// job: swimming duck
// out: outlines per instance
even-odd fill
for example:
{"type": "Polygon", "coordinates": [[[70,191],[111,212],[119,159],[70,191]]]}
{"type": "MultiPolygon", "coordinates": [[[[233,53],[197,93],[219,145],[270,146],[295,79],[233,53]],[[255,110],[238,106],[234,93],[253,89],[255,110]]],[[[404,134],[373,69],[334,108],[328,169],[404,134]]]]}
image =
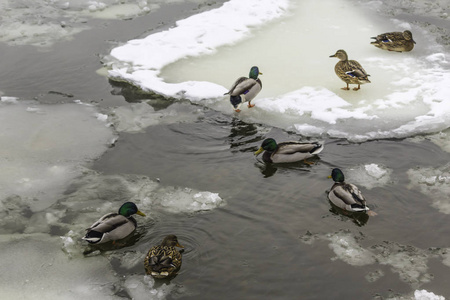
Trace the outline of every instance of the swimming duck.
{"type": "Polygon", "coordinates": [[[405,52],[411,51],[414,47],[415,42],[413,39],[412,34],[408,29],[403,32],[396,32],[384,33],[379,35],[375,37],[370,37],[376,41],[371,42],[371,44],[381,49],[388,50],[388,51],[405,52]]]}
{"type": "Polygon", "coordinates": [[[185,248],[179,244],[177,237],[174,235],[167,235],[163,240],[161,244],[153,247],[149,250],[147,256],[145,257],[144,264],[145,270],[147,274],[155,278],[169,278],[175,276],[181,267],[182,261],[182,257],[181,252],[176,249],[175,247],[185,248]]]}
{"type": "Polygon", "coordinates": [[[349,84],[356,84],[359,86],[354,88],[355,91],[360,89],[360,85],[366,83],[371,83],[367,76],[371,76],[366,73],[366,72],[358,62],[354,60],[348,60],[347,53],[343,50],[339,50],[334,54],[329,57],[337,57],[340,61],[336,64],[335,68],[335,72],[340,79],[347,83],[347,87],[341,89],[349,91],[349,84]]]}
{"type": "Polygon", "coordinates": [[[248,108],[255,107],[251,104],[251,100],[255,98],[257,94],[261,91],[262,87],[262,83],[258,76],[262,74],[257,66],[254,66],[250,69],[249,78],[245,77],[241,77],[237,79],[229,91],[223,95],[230,95],[230,102],[237,113],[241,111],[239,108],[243,102],[248,102],[248,108]]]}
{"type": "Polygon", "coordinates": [[[264,151],[263,156],[263,161],[267,163],[291,163],[301,161],[303,160],[306,163],[310,163],[305,160],[319,153],[323,150],[323,145],[317,142],[308,143],[306,142],[300,142],[294,141],[278,143],[272,138],[266,138],[262,143],[260,148],[253,154],[257,155],[264,151]]]}
{"type": "Polygon", "coordinates": [[[346,211],[353,212],[365,212],[369,211],[369,207],[367,207],[365,198],[364,197],[358,188],[358,187],[353,184],[349,183],[345,183],[345,178],[343,172],[338,168],[334,168],[332,171],[331,176],[327,176],[333,179],[335,183],[328,194],[328,199],[336,206],[346,211]]]}
{"type": "Polygon", "coordinates": [[[137,214],[141,216],[145,216],[145,214],[138,210],[137,206],[132,202],[125,202],[119,209],[118,213],[108,213],[102,217],[88,228],[85,236],[83,239],[92,244],[99,244],[122,239],[131,234],[137,228],[137,222],[132,216],[133,214],[137,214]]]}

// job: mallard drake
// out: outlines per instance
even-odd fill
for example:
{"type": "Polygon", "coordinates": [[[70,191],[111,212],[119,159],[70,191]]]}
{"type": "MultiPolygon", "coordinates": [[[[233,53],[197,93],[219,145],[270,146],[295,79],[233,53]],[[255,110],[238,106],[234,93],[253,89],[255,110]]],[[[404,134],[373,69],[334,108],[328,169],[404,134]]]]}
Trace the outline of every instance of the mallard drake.
{"type": "Polygon", "coordinates": [[[262,83],[258,76],[262,74],[257,66],[254,66],[250,69],[249,78],[243,77],[238,78],[228,92],[223,95],[230,95],[230,101],[233,107],[236,112],[240,112],[239,108],[243,102],[248,102],[248,108],[255,106],[251,104],[251,100],[255,98],[257,94],[261,91],[262,87],[262,83]]]}
{"type": "Polygon", "coordinates": [[[310,163],[305,160],[319,153],[323,150],[323,145],[317,142],[300,142],[294,141],[278,143],[272,138],[266,138],[262,143],[260,148],[253,154],[257,155],[264,151],[263,156],[263,161],[267,163],[291,163],[301,161],[303,160],[306,163],[310,163]]]}
{"type": "Polygon", "coordinates": [[[137,222],[132,216],[133,214],[137,214],[141,216],[145,216],[145,214],[138,210],[137,206],[132,202],[125,202],[119,209],[118,213],[108,213],[102,217],[88,228],[85,236],[83,239],[92,244],[99,244],[122,239],[126,237],[134,231],[137,226],[137,222]]]}
{"type": "Polygon", "coordinates": [[[177,237],[174,235],[167,235],[163,240],[161,244],[153,247],[149,250],[145,258],[144,263],[145,270],[147,274],[155,278],[169,278],[175,276],[181,267],[182,261],[182,257],[181,252],[176,249],[175,247],[185,248],[179,244],[177,237]]]}
{"type": "Polygon", "coordinates": [[[358,62],[354,60],[348,60],[347,53],[343,50],[339,50],[334,54],[329,57],[337,57],[340,61],[336,64],[335,68],[335,72],[337,76],[347,84],[347,87],[341,89],[345,90],[349,90],[349,84],[356,84],[359,86],[354,88],[354,90],[360,90],[360,85],[366,83],[371,83],[367,76],[371,76],[366,73],[366,72],[358,62]]]}
{"type": "Polygon", "coordinates": [[[358,187],[353,184],[349,183],[345,183],[345,178],[343,172],[338,168],[334,168],[332,171],[331,176],[327,176],[333,179],[335,183],[328,194],[328,198],[331,203],[343,210],[351,212],[365,212],[369,211],[369,207],[366,205],[366,201],[364,197],[358,188],[358,187]]]}
{"type": "Polygon", "coordinates": [[[371,38],[376,40],[370,43],[380,49],[389,50],[387,51],[406,52],[411,51],[414,47],[415,42],[413,39],[412,34],[408,29],[403,32],[396,32],[384,33],[371,38]]]}

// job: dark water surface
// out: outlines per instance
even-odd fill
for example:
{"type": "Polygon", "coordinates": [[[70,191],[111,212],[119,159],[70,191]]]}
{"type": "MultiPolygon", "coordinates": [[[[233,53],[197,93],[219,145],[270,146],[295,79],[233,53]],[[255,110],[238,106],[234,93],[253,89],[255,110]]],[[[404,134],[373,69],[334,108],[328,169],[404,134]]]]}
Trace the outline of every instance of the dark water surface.
{"type": "MultiPolygon", "coordinates": [[[[236,117],[200,107],[202,114],[195,122],[151,126],[143,133],[121,133],[117,144],[92,164],[92,169],[107,174],[137,174],[160,180],[162,185],[186,187],[218,193],[228,204],[208,212],[189,214],[160,213],[152,223],[144,225],[145,235],[136,245],[119,251],[145,250],[167,233],[175,233],[186,247],[181,273],[171,282],[179,287],[168,299],[384,299],[397,293],[407,295],[417,289],[424,289],[450,298],[450,287],[447,281],[449,270],[429,248],[448,246],[450,216],[439,212],[431,206],[431,199],[414,188],[409,188],[410,180],[405,172],[414,167],[438,168],[448,163],[450,155],[431,142],[412,142],[408,140],[382,140],[355,144],[342,140],[325,140],[325,149],[311,166],[301,163],[282,166],[265,166],[252,155],[266,135],[281,141],[306,139],[301,136],[259,124],[246,124],[236,117]],[[325,193],[333,184],[327,177],[333,167],[347,169],[371,163],[382,165],[392,170],[391,181],[383,186],[370,189],[361,187],[370,207],[379,214],[360,227],[352,218],[333,213],[325,193]],[[381,262],[358,266],[351,265],[338,258],[329,246],[330,241],[321,237],[337,232],[353,236],[363,248],[378,253],[407,253],[411,259],[428,257],[426,273],[431,277],[429,282],[416,283],[405,280],[387,264],[381,262]],[[365,276],[381,270],[385,275],[372,282],[365,276]],[[308,244],[310,235],[315,241],[308,244]]],[[[29,46],[12,47],[0,44],[2,90],[6,95],[55,103],[77,99],[94,102],[105,108],[124,104],[142,96],[128,91],[123,97],[121,86],[110,82],[94,72],[102,66],[100,58],[116,45],[154,30],[167,29],[175,21],[197,12],[194,5],[174,5],[163,6],[157,13],[125,21],[89,21],[93,29],[77,34],[73,41],[57,43],[53,48],[41,52],[29,46]],[[55,91],[74,97],[48,93],[55,91]]],[[[144,269],[123,270],[117,267],[117,273],[125,276],[135,273],[144,275],[144,269]]],[[[147,99],[160,98],[148,94],[147,99]]]]}

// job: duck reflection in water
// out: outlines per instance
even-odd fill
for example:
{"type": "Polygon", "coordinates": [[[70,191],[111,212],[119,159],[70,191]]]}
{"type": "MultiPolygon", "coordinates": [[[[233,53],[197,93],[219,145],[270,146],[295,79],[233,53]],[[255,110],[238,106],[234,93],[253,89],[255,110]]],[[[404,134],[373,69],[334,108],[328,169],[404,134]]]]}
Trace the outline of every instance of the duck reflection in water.
{"type": "Polygon", "coordinates": [[[329,211],[335,215],[337,215],[342,216],[342,217],[351,219],[357,226],[361,227],[365,225],[368,222],[370,215],[364,212],[350,212],[342,209],[335,205],[330,201],[329,202],[331,206],[331,207],[329,211]]]}
{"type": "Polygon", "coordinates": [[[249,152],[253,151],[253,146],[250,144],[259,138],[258,133],[258,128],[255,124],[247,123],[239,119],[234,117],[231,121],[231,126],[230,133],[228,136],[230,143],[230,148],[234,151],[245,152],[249,152]]]}

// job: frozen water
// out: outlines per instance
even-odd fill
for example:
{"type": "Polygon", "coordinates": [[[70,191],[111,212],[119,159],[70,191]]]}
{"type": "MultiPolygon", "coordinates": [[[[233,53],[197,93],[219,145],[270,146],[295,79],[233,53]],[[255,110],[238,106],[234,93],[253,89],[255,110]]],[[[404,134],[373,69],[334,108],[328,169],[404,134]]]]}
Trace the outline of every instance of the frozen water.
{"type": "Polygon", "coordinates": [[[124,286],[128,293],[133,299],[138,300],[145,300],[149,299],[156,300],[161,300],[166,298],[169,293],[173,290],[174,286],[173,284],[167,285],[165,284],[160,287],[156,289],[153,288],[154,284],[154,281],[152,277],[147,275],[146,276],[138,275],[127,276],[125,280],[124,286]]]}
{"type": "Polygon", "coordinates": [[[432,206],[441,212],[446,214],[450,214],[450,200],[448,196],[450,193],[450,164],[448,164],[439,168],[428,168],[422,167],[408,170],[407,173],[410,180],[409,188],[418,188],[426,197],[432,201],[432,206]]]}
{"type": "MultiPolygon", "coordinates": [[[[139,209],[150,218],[161,213],[194,213],[213,209],[225,205],[226,201],[216,193],[205,191],[199,191],[188,188],[165,186],[141,175],[103,175],[86,169],[83,176],[73,179],[66,192],[66,196],[59,200],[57,208],[49,208],[46,212],[52,214],[51,221],[54,226],[58,226],[63,231],[73,230],[73,234],[65,235],[79,241],[84,234],[86,226],[90,225],[104,214],[117,211],[121,204],[127,201],[135,202],[139,209]],[[70,213],[74,211],[83,212],[76,214],[70,213]]],[[[34,221],[33,227],[46,226],[50,219],[45,217],[34,221]]],[[[148,222],[147,218],[136,217],[139,225],[148,222]]],[[[76,244],[66,252],[72,252],[80,245],[76,244]]]]}
{"type": "Polygon", "coordinates": [[[450,152],[450,144],[449,140],[450,134],[450,130],[448,129],[443,131],[442,131],[435,134],[432,134],[424,136],[418,136],[410,138],[409,140],[413,142],[420,142],[424,140],[427,140],[432,142],[441,148],[443,151],[450,152]]]}
{"type": "Polygon", "coordinates": [[[106,127],[104,122],[97,120],[95,107],[73,104],[46,105],[33,101],[12,101],[13,98],[2,97],[0,104],[0,117],[2,124],[0,131],[0,141],[2,145],[0,152],[2,167],[0,178],[2,185],[0,192],[0,198],[3,204],[8,197],[15,195],[19,196],[23,205],[34,211],[43,209],[55,202],[57,195],[63,191],[68,181],[81,174],[80,164],[85,164],[99,157],[108,147],[114,138],[114,134],[111,129],[106,127]]]}
{"type": "MultiPolygon", "coordinates": [[[[70,39],[76,34],[89,28],[85,21],[92,18],[109,19],[125,19],[139,16],[147,13],[151,11],[157,11],[162,3],[165,3],[169,1],[157,0],[148,1],[144,0],[139,1],[133,0],[104,0],[100,1],[84,0],[74,0],[70,1],[64,0],[32,0],[10,1],[2,0],[0,3],[0,13],[2,17],[2,21],[0,24],[0,40],[11,45],[31,45],[41,47],[48,47],[57,41],[70,39]]],[[[189,2],[198,3],[203,3],[203,1],[197,0],[189,0],[189,2]]],[[[172,0],[169,2],[183,2],[180,0],[172,0]]]]}
{"type": "Polygon", "coordinates": [[[114,48],[111,52],[111,57],[116,60],[110,73],[111,77],[122,80],[126,80],[146,90],[152,90],[167,96],[175,96],[198,100],[209,98],[217,98],[227,91],[223,86],[205,81],[189,81],[178,84],[170,84],[163,81],[159,76],[161,69],[167,65],[187,56],[196,56],[214,53],[218,47],[244,39],[250,35],[250,26],[258,26],[281,16],[288,5],[288,1],[262,0],[264,1],[228,1],[222,7],[199,14],[177,22],[177,27],[151,35],[141,40],[133,40],[120,47],[114,48]]]}
{"type": "Polygon", "coordinates": [[[429,292],[426,290],[416,290],[414,293],[415,300],[445,300],[445,297],[437,295],[431,292],[429,292]]]}
{"type": "Polygon", "coordinates": [[[148,127],[153,125],[174,123],[179,122],[183,122],[183,123],[196,121],[202,114],[201,109],[193,106],[180,103],[175,103],[167,108],[161,110],[155,111],[153,107],[143,102],[141,103],[137,103],[126,106],[121,106],[113,109],[109,114],[111,121],[114,125],[115,129],[120,132],[127,132],[132,133],[143,132],[148,127]]]}
{"type": "Polygon", "coordinates": [[[62,248],[59,237],[51,237],[46,234],[33,234],[17,236],[0,235],[0,249],[3,270],[9,270],[0,274],[0,285],[3,299],[93,299],[119,299],[114,294],[114,283],[120,280],[113,273],[107,259],[100,256],[92,258],[72,259],[63,252],[54,250],[62,248]]]}
{"type": "MultiPolygon", "coordinates": [[[[151,278],[135,275],[122,279],[113,271],[109,259],[94,252],[88,257],[82,256],[86,246],[81,239],[87,227],[104,214],[116,211],[125,200],[135,201],[141,210],[148,213],[149,218],[160,210],[176,213],[210,210],[226,204],[216,193],[185,188],[164,187],[144,176],[132,175],[102,175],[83,167],[103,154],[116,137],[108,122],[116,124],[127,124],[139,117],[145,118],[146,113],[156,115],[157,122],[177,122],[185,117],[173,113],[179,109],[168,107],[157,113],[146,103],[129,105],[136,111],[116,120],[117,115],[123,116],[121,110],[116,114],[99,112],[96,107],[82,102],[49,105],[2,96],[0,100],[0,117],[2,124],[0,131],[2,172],[0,178],[2,185],[0,192],[0,258],[7,264],[3,267],[16,270],[6,277],[1,275],[0,285],[3,297],[27,299],[38,297],[44,299],[120,299],[115,294],[121,287],[134,299],[163,299],[174,289],[172,285],[155,288],[151,278]],[[67,232],[59,238],[42,232],[67,232]]],[[[123,262],[132,267],[142,263],[144,253],[130,254],[123,254],[123,262]]],[[[192,116],[187,121],[196,119],[196,108],[178,110],[192,116]]],[[[136,128],[142,130],[151,124],[142,121],[136,128]]],[[[177,102],[178,108],[187,106],[177,102]]],[[[141,225],[146,221],[138,218],[141,225]]]]}
{"type": "Polygon", "coordinates": [[[352,234],[338,233],[327,236],[330,241],[329,247],[334,251],[338,258],[349,264],[354,266],[358,266],[369,265],[375,263],[375,259],[373,254],[368,250],[361,247],[357,242],[352,234]]]}
{"type": "Polygon", "coordinates": [[[346,182],[352,183],[358,186],[362,186],[368,189],[371,189],[377,187],[381,187],[387,185],[391,180],[390,175],[392,172],[392,170],[384,166],[373,163],[367,164],[358,166],[345,170],[346,182]]]}
{"type": "MultiPolygon", "coordinates": [[[[375,281],[384,276],[384,272],[377,268],[382,265],[386,265],[390,267],[391,271],[398,274],[400,279],[414,288],[418,288],[423,284],[432,280],[433,275],[428,273],[428,262],[429,258],[437,257],[436,252],[432,249],[423,250],[417,247],[390,242],[386,241],[366,248],[360,245],[365,236],[342,230],[337,232],[324,235],[317,235],[308,233],[301,239],[307,244],[311,244],[318,240],[324,240],[329,242],[329,248],[332,249],[336,256],[332,260],[339,259],[353,266],[374,265],[377,269],[366,275],[366,279],[371,282],[375,281]]],[[[448,252],[444,250],[437,254],[443,258],[443,263],[447,265],[448,261],[448,252]]]]}
{"type": "Polygon", "coordinates": [[[448,54],[422,27],[379,14],[381,3],[371,1],[366,6],[348,5],[346,0],[331,1],[247,1],[231,0],[221,7],[177,22],[177,26],[166,31],[153,34],[141,40],[134,40],[112,50],[109,76],[118,80],[125,80],[145,90],[151,90],[169,97],[186,98],[228,113],[232,112],[227,99],[222,95],[238,76],[247,75],[251,65],[258,65],[263,73],[262,78],[264,88],[255,101],[256,109],[244,110],[241,117],[250,121],[262,122],[311,136],[326,135],[357,141],[381,138],[406,137],[421,133],[437,132],[450,126],[450,109],[445,100],[450,91],[450,78],[448,54]],[[329,58],[339,48],[346,49],[351,59],[357,59],[372,76],[372,83],[365,85],[357,92],[339,90],[344,84],[334,75],[334,66],[337,61],[329,58]],[[371,36],[388,31],[393,28],[412,29],[418,42],[416,49],[409,53],[392,53],[375,48],[369,44],[371,36]],[[283,45],[289,39],[289,47],[273,47],[272,44],[283,45]],[[222,19],[232,17],[240,22],[226,22],[222,19]],[[311,11],[321,11],[320,15],[314,14],[312,19],[311,11]],[[370,12],[379,15],[368,18],[370,12]],[[236,10],[242,15],[236,16],[236,10]]]}

